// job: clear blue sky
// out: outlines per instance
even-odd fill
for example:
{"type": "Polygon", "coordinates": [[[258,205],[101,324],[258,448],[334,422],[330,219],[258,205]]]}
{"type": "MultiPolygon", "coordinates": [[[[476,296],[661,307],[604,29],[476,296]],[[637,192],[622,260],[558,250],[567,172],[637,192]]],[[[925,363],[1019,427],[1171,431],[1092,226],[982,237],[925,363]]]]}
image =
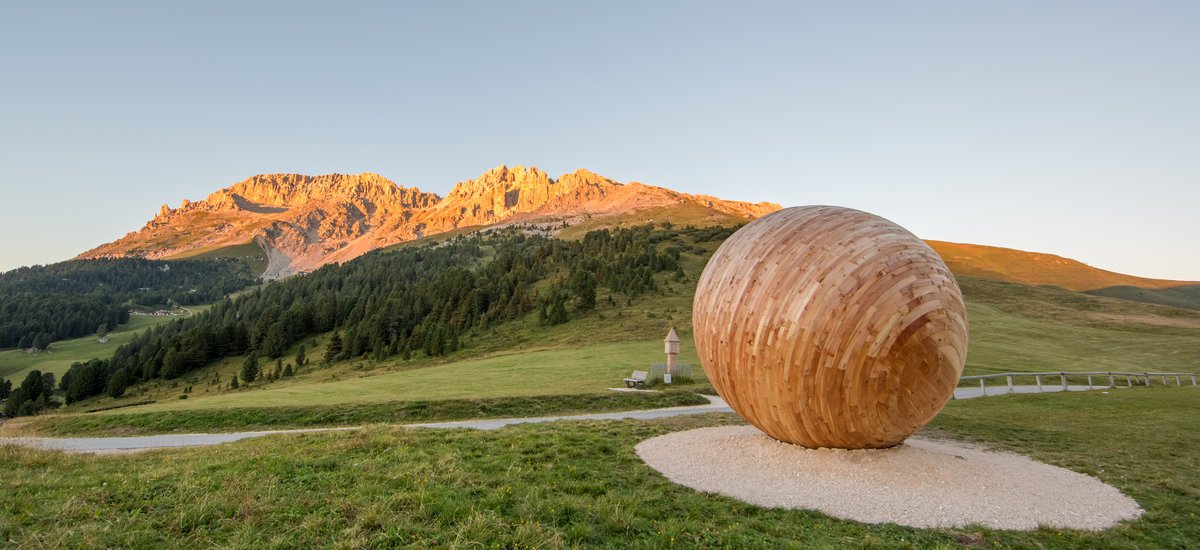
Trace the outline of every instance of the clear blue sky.
{"type": "Polygon", "coordinates": [[[427,2],[413,3],[189,2],[5,2],[0,5],[0,173],[3,182],[0,269],[61,260],[138,228],[163,204],[198,199],[257,172],[378,172],[400,183],[441,193],[497,164],[534,164],[556,175],[582,166],[621,181],[641,181],[689,192],[788,205],[837,204],[882,214],[926,238],[996,245],[1063,254],[1103,268],[1145,276],[1200,280],[1200,2],[1035,2],[593,2],[427,2]]]}

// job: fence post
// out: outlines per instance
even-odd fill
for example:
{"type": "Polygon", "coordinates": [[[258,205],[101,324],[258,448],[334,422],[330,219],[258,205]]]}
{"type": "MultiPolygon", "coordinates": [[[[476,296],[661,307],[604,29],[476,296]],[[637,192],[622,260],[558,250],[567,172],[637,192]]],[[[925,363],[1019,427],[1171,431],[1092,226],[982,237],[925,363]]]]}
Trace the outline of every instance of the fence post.
{"type": "Polygon", "coordinates": [[[1108,372],[1109,387],[1115,388],[1115,383],[1114,376],[1112,372],[1108,372]]]}
{"type": "Polygon", "coordinates": [[[1060,374],[1062,385],[1063,391],[1067,391],[1068,390],[1068,386],[1066,374],[1060,372],[1060,374]]]}
{"type": "Polygon", "coordinates": [[[980,377],[980,381],[979,379],[981,390],[982,396],[987,396],[985,383],[985,379],[980,377]]]}
{"type": "MultiPolygon", "coordinates": [[[[1008,386],[1008,390],[1009,394],[1014,392],[1013,383],[1013,377],[1011,374],[1006,376],[1008,386]]],[[[1193,377],[1193,379],[1193,384],[1195,381],[1193,377]]]]}
{"type": "Polygon", "coordinates": [[[1175,377],[1177,382],[1177,386],[1181,386],[1181,379],[1179,375],[1176,375],[1175,377]]]}
{"type": "Polygon", "coordinates": [[[1146,378],[1146,386],[1151,388],[1152,384],[1152,378],[1147,372],[1145,376],[1146,378]]]}
{"type": "Polygon", "coordinates": [[[1042,384],[1040,375],[1036,375],[1035,377],[1037,386],[1039,391],[1039,392],[1043,392],[1042,384]]]}
{"type": "Polygon", "coordinates": [[[1087,377],[1089,390],[1093,388],[1093,384],[1092,375],[1089,374],[1087,377]]]}
{"type": "Polygon", "coordinates": [[[1193,385],[1197,385],[1197,378],[1195,374],[1194,374],[1192,375],[1191,376],[1191,380],[1193,385]]]}

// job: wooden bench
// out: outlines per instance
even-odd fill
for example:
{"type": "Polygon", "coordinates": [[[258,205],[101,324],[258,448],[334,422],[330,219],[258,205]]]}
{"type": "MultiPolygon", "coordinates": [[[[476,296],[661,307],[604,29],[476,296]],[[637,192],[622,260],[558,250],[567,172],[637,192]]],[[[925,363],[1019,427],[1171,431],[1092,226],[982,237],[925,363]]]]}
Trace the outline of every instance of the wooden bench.
{"type": "Polygon", "coordinates": [[[644,387],[648,377],[648,371],[633,371],[633,372],[630,378],[625,378],[624,381],[628,388],[644,387]]]}

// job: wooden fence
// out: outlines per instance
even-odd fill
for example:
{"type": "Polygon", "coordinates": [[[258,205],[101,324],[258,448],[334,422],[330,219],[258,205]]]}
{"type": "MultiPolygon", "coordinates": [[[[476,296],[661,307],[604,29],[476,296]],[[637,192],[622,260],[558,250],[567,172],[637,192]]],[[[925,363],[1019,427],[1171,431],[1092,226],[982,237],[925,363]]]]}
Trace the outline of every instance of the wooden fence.
{"type": "Polygon", "coordinates": [[[964,383],[971,385],[977,382],[982,393],[986,396],[989,388],[1000,389],[1002,393],[1012,393],[1015,385],[1014,380],[1023,381],[1031,381],[1035,383],[1024,385],[1036,386],[1039,391],[1046,391],[1046,387],[1055,388],[1049,391],[1064,391],[1070,389],[1072,381],[1077,382],[1076,387],[1085,387],[1084,380],[1088,389],[1118,387],[1133,387],[1137,385],[1153,386],[1157,383],[1168,386],[1172,380],[1176,386],[1182,386],[1186,381],[1190,381],[1191,385],[1200,385],[1200,374],[1192,373],[1151,372],[1138,373],[1118,372],[1097,372],[1051,372],[1029,373],[1005,373],[984,375],[964,376],[959,379],[959,386],[963,387],[964,383]],[[994,379],[1004,379],[1005,383],[989,386],[987,382],[994,379]]]}

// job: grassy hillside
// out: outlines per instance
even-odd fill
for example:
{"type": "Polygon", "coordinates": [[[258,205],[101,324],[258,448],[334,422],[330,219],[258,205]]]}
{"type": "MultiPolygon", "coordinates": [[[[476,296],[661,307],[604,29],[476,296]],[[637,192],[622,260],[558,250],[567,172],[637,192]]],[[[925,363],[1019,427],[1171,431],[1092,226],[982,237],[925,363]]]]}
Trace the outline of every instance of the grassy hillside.
{"type": "Polygon", "coordinates": [[[132,339],[142,329],[173,320],[178,317],[140,316],[131,316],[129,323],[121,325],[109,332],[109,341],[101,344],[92,336],[54,342],[48,351],[32,354],[20,349],[0,351],[0,378],[10,378],[15,385],[20,384],[29,371],[36,370],[54,373],[58,379],[65,373],[72,363],[88,360],[94,358],[111,356],[116,348],[132,339]]]}
{"type": "Polygon", "coordinates": [[[682,205],[641,210],[612,216],[588,217],[570,225],[559,232],[559,237],[569,239],[580,238],[589,231],[608,228],[631,227],[651,223],[660,224],[664,222],[679,226],[707,227],[736,225],[748,221],[739,217],[694,203],[688,203],[682,205]]]}
{"type": "Polygon", "coordinates": [[[648,421],[584,422],[511,426],[497,431],[425,430],[377,426],[363,431],[270,436],[220,446],[112,456],[86,456],[1,446],[0,539],[19,547],[326,547],[398,547],[563,548],[567,547],[894,548],[1187,548],[1200,539],[1200,477],[1193,475],[1200,450],[1198,388],[1186,387],[1054,395],[1013,396],[952,402],[927,431],[1018,453],[1097,477],[1138,501],[1147,514],[1099,533],[1044,528],[1029,532],[999,531],[984,528],[922,529],[842,521],[817,512],[762,508],[676,485],[642,463],[633,450],[638,442],[667,432],[739,422],[732,414],[648,421]]]}
{"type": "Polygon", "coordinates": [[[1195,310],[1200,310],[1200,284],[1194,284],[1163,288],[1144,288],[1132,286],[1116,286],[1085,291],[1089,294],[1141,302],[1195,310]]]}
{"type": "Polygon", "coordinates": [[[970,277],[958,277],[969,307],[970,337],[966,375],[1002,372],[1069,371],[1175,371],[1200,372],[1200,312],[1094,296],[1052,288],[1043,288],[970,277]]]}
{"type": "Polygon", "coordinates": [[[1137,277],[1108,271],[1092,267],[1075,260],[1054,255],[991,246],[935,241],[927,241],[956,275],[980,277],[1037,286],[1048,285],[1079,291],[1119,286],[1159,289],[1195,283],[1137,277]]]}
{"type": "MultiPolygon", "coordinates": [[[[209,397],[183,400],[177,399],[135,408],[139,411],[170,411],[203,408],[265,407],[311,404],[330,405],[415,400],[432,400],[591,393],[602,392],[607,388],[623,386],[621,380],[636,369],[645,370],[653,359],[661,361],[662,339],[645,341],[599,344],[577,348],[532,350],[518,349],[480,359],[472,359],[429,367],[314,383],[280,381],[263,390],[232,391],[209,397]]],[[[681,362],[699,364],[692,349],[682,355],[681,362]]],[[[106,413],[119,414],[133,412],[129,409],[117,409],[106,413]]]]}
{"type": "Polygon", "coordinates": [[[255,276],[260,276],[266,270],[268,259],[266,254],[257,242],[252,241],[236,245],[218,245],[193,249],[171,256],[162,259],[167,260],[198,259],[209,258],[232,258],[241,260],[247,264],[255,276]]]}
{"type": "MultiPolygon", "coordinates": [[[[556,327],[539,326],[531,317],[476,336],[461,354],[445,358],[431,358],[348,361],[327,369],[313,367],[299,376],[256,387],[209,391],[208,379],[226,380],[242,362],[238,357],[199,371],[175,386],[161,382],[152,390],[136,393],[136,400],[155,399],[160,403],[106,413],[255,406],[259,407],[362,403],[418,399],[443,399],[590,393],[621,385],[620,380],[632,371],[663,360],[660,334],[677,325],[684,340],[681,362],[699,365],[690,333],[691,286],[679,284],[672,293],[631,306],[603,306],[591,314],[556,327]],[[175,399],[188,380],[195,380],[195,388],[187,400],[175,399]]],[[[1200,313],[1097,297],[1065,291],[965,277],[960,280],[968,301],[971,335],[966,374],[1054,371],[1200,371],[1200,313]]],[[[310,357],[320,353],[324,346],[319,339],[309,342],[310,357]]],[[[82,407],[105,406],[122,400],[87,401],[82,407]]]]}
{"type": "MultiPolygon", "coordinates": [[[[702,230],[659,241],[658,247],[683,247],[678,259],[683,275],[663,271],[654,275],[658,290],[635,300],[600,286],[596,309],[585,313],[573,311],[569,323],[551,326],[541,323],[534,312],[509,322],[471,329],[461,335],[462,348],[444,356],[427,357],[418,349],[409,360],[393,355],[379,360],[364,356],[327,365],[320,360],[332,333],[313,335],[291,345],[280,363],[291,363],[299,346],[304,345],[311,361],[296,376],[230,387],[229,380],[239,372],[244,356],[227,357],[175,380],[154,380],[130,388],[122,398],[97,397],[68,407],[61,412],[69,415],[102,408],[123,407],[96,414],[118,416],[167,411],[210,411],[224,409],[345,406],[402,402],[595,394],[620,385],[629,372],[663,360],[661,339],[669,327],[677,327],[684,341],[682,361],[697,364],[690,333],[693,287],[707,258],[721,241],[702,230]]],[[[1120,371],[1200,371],[1200,312],[960,275],[970,319],[970,346],[965,373],[1107,370],[1120,371]]],[[[273,359],[262,363],[268,373],[277,367],[273,359]]],[[[535,284],[535,290],[546,291],[548,279],[535,284]]],[[[696,370],[697,383],[704,384],[702,371],[696,370]]]]}
{"type": "MultiPolygon", "coordinates": [[[[97,398],[65,409],[69,413],[152,400],[156,403],[96,413],[113,417],[107,425],[144,413],[297,407],[308,408],[339,405],[347,409],[394,402],[593,394],[618,385],[632,371],[663,360],[661,337],[671,325],[679,327],[684,342],[682,362],[697,363],[690,335],[693,282],[703,268],[703,260],[718,242],[697,243],[697,249],[680,256],[687,280],[676,281],[668,274],[659,275],[664,291],[627,305],[623,300],[606,301],[603,288],[597,310],[555,327],[541,326],[533,315],[463,337],[464,348],[450,356],[351,360],[325,366],[318,364],[329,334],[301,341],[315,363],[302,368],[297,376],[230,389],[227,380],[238,371],[242,357],[227,359],[171,382],[157,381],[135,387],[123,399],[97,398]],[[178,399],[190,385],[187,399],[178,399]]],[[[1059,289],[1035,287],[971,277],[959,277],[969,308],[971,336],[966,373],[1105,370],[1128,371],[1200,371],[1200,312],[1099,297],[1059,289]]],[[[697,381],[703,384],[702,371],[696,370],[697,381]]],[[[286,356],[293,356],[299,343],[286,356]]]]}

